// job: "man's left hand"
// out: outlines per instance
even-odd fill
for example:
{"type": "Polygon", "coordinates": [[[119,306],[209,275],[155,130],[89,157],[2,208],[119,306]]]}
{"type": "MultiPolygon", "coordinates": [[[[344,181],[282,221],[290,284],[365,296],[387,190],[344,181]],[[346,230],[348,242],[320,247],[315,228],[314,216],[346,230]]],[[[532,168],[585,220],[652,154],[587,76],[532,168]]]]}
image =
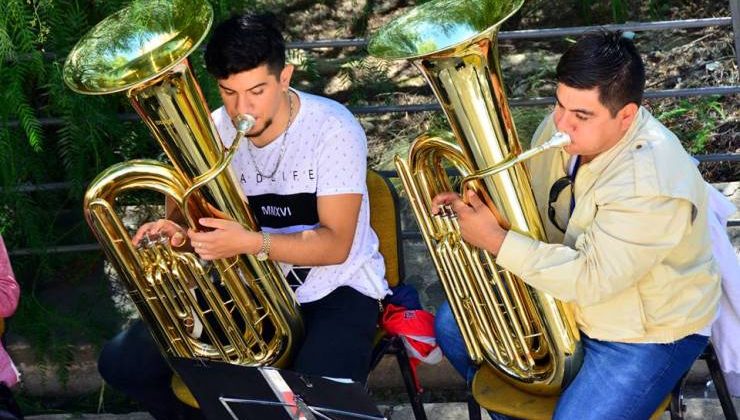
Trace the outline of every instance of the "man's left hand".
{"type": "Polygon", "coordinates": [[[187,232],[194,250],[203,260],[212,260],[232,257],[239,254],[256,254],[261,248],[262,235],[258,232],[247,231],[241,224],[235,221],[212,218],[200,218],[199,223],[205,227],[214,229],[208,232],[199,232],[191,229],[187,232]]]}
{"type": "Polygon", "coordinates": [[[435,214],[437,213],[439,205],[449,205],[456,214],[460,228],[461,234],[464,240],[471,245],[488,251],[497,254],[506,235],[507,231],[500,226],[496,218],[490,210],[474,191],[468,189],[467,193],[468,203],[465,203],[460,195],[450,192],[442,193],[434,197],[432,204],[435,214]]]}

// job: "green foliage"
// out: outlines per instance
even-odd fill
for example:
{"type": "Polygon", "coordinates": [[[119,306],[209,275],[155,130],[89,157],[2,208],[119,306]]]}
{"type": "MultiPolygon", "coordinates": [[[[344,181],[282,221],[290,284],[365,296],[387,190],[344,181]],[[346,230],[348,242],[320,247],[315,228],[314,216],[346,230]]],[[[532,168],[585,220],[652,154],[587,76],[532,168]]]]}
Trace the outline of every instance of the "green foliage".
{"type": "MultiPolygon", "coordinates": [[[[591,24],[594,20],[594,14],[599,12],[599,10],[607,2],[599,2],[595,0],[576,0],[577,9],[582,18],[587,24],[591,24]]],[[[608,3],[611,13],[611,18],[613,22],[622,23],[626,21],[628,17],[628,6],[626,0],[610,0],[608,3]]]]}
{"type": "Polygon", "coordinates": [[[670,0],[649,0],[648,5],[649,17],[654,20],[660,20],[665,19],[665,17],[670,10],[671,2],[670,0]]]}
{"type": "Polygon", "coordinates": [[[316,57],[309,54],[304,50],[296,49],[291,49],[286,52],[286,62],[293,65],[295,68],[295,72],[292,79],[293,83],[304,84],[309,84],[320,80],[321,76],[318,69],[316,57]]]}
{"type": "Polygon", "coordinates": [[[521,144],[523,149],[528,149],[534,134],[539,125],[543,120],[551,111],[551,107],[519,107],[512,109],[512,117],[515,122],[516,127],[520,144],[521,144]]]}
{"type": "MultiPolygon", "coordinates": [[[[62,368],[59,376],[64,378],[71,351],[70,342],[98,342],[115,333],[118,314],[110,304],[109,291],[101,270],[90,270],[102,264],[102,253],[96,252],[59,254],[44,252],[50,248],[95,242],[83,218],[82,204],[85,188],[98,173],[114,163],[135,158],[163,158],[163,153],[142,123],[121,117],[134,113],[124,94],[97,96],[81,95],[70,90],[62,80],[63,64],[68,54],[81,37],[98,22],[131,2],[127,0],[3,0],[0,9],[0,115],[0,231],[11,254],[14,268],[23,293],[20,306],[12,321],[12,331],[31,343],[32,348],[62,368]],[[71,188],[54,188],[45,191],[29,190],[27,186],[59,184],[70,184],[71,188]],[[99,281],[93,299],[81,289],[82,283],[99,281]],[[13,250],[33,250],[32,255],[12,255],[13,250]],[[67,291],[51,297],[50,293],[61,288],[67,291]],[[73,304],[74,308],[59,306],[73,304]]],[[[250,0],[218,1],[212,0],[217,21],[238,10],[253,8],[257,2],[250,0]]],[[[203,89],[216,106],[219,102],[215,87],[203,69],[197,75],[210,82],[203,89]]],[[[192,54],[193,67],[202,68],[202,53],[192,54]]]]}
{"type": "Polygon", "coordinates": [[[611,0],[607,1],[591,0],[575,0],[573,3],[575,10],[582,21],[581,23],[587,25],[609,23],[623,23],[627,21],[637,21],[660,20],[666,19],[672,5],[676,5],[677,2],[670,0],[649,0],[645,2],[630,0],[611,0]]]}
{"type": "Polygon", "coordinates": [[[364,57],[349,60],[341,65],[337,77],[340,82],[350,93],[350,97],[348,104],[353,105],[368,104],[368,98],[375,96],[378,92],[384,92],[393,91],[395,85],[388,77],[387,67],[389,63],[369,57],[364,57]]]}
{"type": "Polygon", "coordinates": [[[646,2],[642,2],[631,0],[611,0],[607,1],[589,0],[575,0],[574,4],[575,9],[583,23],[587,25],[598,23],[623,23],[627,21],[644,20],[661,20],[665,18],[669,11],[671,4],[676,3],[669,0],[649,0],[646,2]]]}
{"type": "Polygon", "coordinates": [[[67,419],[80,419],[89,418],[88,413],[126,413],[143,411],[142,407],[136,404],[127,396],[111,388],[101,384],[101,390],[87,394],[73,397],[62,397],[54,398],[46,395],[43,399],[28,394],[22,390],[18,390],[14,394],[23,414],[54,415],[67,419]]]}
{"type": "Polygon", "coordinates": [[[709,96],[699,98],[681,99],[676,103],[674,108],[659,113],[657,117],[662,123],[670,128],[682,141],[686,146],[688,152],[692,154],[704,154],[708,143],[716,133],[718,122],[726,120],[726,116],[722,104],[717,96],[709,96]]]}
{"type": "Polygon", "coordinates": [[[419,136],[423,134],[437,135],[443,132],[451,134],[448,120],[442,112],[420,112],[422,113],[392,114],[381,117],[374,123],[385,127],[385,134],[382,144],[376,146],[376,150],[373,154],[378,156],[377,162],[372,165],[376,170],[395,170],[395,156],[407,157],[409,148],[413,141],[419,136]]]}
{"type": "Polygon", "coordinates": [[[46,76],[43,55],[38,47],[49,31],[40,16],[49,4],[41,3],[31,5],[23,0],[8,0],[4,6],[4,13],[0,14],[0,83],[3,87],[0,114],[0,185],[5,192],[0,198],[0,219],[3,223],[0,229],[7,237],[6,243],[11,247],[19,241],[18,228],[24,229],[24,237],[31,241],[41,241],[42,235],[32,218],[38,216],[38,210],[27,196],[17,192],[17,187],[24,182],[38,182],[42,180],[43,162],[35,157],[43,149],[43,133],[36,110],[37,102],[35,87],[43,83],[46,76]]]}
{"type": "Polygon", "coordinates": [[[15,132],[26,137],[33,150],[38,151],[41,146],[41,127],[34,110],[32,91],[27,87],[26,83],[29,79],[35,81],[42,81],[44,77],[44,70],[42,54],[36,48],[43,35],[39,29],[42,24],[38,18],[37,9],[29,7],[21,0],[9,0],[5,6],[5,12],[0,17],[0,82],[5,87],[2,96],[4,105],[0,111],[0,117],[7,122],[11,114],[16,118],[20,129],[15,132]]]}

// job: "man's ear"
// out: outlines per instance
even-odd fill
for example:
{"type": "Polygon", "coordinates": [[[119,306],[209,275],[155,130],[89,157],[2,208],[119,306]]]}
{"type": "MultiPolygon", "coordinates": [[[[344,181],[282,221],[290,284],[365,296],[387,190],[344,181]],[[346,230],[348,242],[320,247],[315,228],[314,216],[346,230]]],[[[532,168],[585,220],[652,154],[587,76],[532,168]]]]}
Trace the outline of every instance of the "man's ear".
{"type": "Polygon", "coordinates": [[[292,64],[286,64],[282,70],[280,74],[280,84],[283,90],[287,91],[288,87],[289,89],[291,79],[295,68],[292,64]]]}
{"type": "Polygon", "coordinates": [[[618,112],[617,117],[620,121],[620,128],[624,131],[628,130],[635,118],[639,109],[638,105],[631,102],[626,105],[618,112]]]}

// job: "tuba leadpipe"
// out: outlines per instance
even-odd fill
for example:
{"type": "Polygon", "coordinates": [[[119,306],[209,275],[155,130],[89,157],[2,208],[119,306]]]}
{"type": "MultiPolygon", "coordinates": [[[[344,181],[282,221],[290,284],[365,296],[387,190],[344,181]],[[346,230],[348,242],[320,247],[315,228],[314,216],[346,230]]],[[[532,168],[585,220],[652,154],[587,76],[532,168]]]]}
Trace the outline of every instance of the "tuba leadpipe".
{"type": "Polygon", "coordinates": [[[446,170],[453,166],[461,175],[463,188],[474,187],[503,226],[544,241],[545,232],[536,207],[527,172],[522,161],[549,148],[563,146],[569,139],[561,134],[541,147],[522,153],[504,90],[497,48],[497,35],[501,24],[521,7],[523,0],[435,0],[416,7],[385,26],[371,39],[368,49],[376,57],[392,60],[408,59],[421,71],[441,105],[453,132],[421,134],[411,145],[406,160],[396,156],[396,166],[455,319],[461,330],[467,351],[474,363],[491,365],[504,379],[530,393],[551,395],[559,393],[574,375],[580,364],[580,346],[579,333],[572,314],[565,304],[529,286],[516,276],[496,265],[494,255],[472,247],[463,241],[454,215],[445,213],[432,216],[431,199],[440,192],[455,190],[446,170]]]}
{"type": "Polygon", "coordinates": [[[212,9],[206,0],[139,0],[100,22],[79,41],[67,58],[64,68],[64,80],[71,89],[82,94],[98,95],[124,92],[169,159],[171,165],[152,160],[136,160],[116,164],[102,172],[90,185],[85,195],[84,208],[87,221],[165,356],[215,359],[237,364],[285,366],[289,363],[293,349],[304,333],[296,299],[277,264],[245,255],[203,263],[195,254],[171,249],[168,238],[152,238],[142,247],[135,247],[115,208],[116,200],[121,194],[134,190],[151,190],[169,197],[190,228],[203,230],[197,221],[203,217],[218,217],[237,221],[250,230],[258,230],[256,220],[247,205],[239,184],[228,165],[240,141],[253,123],[249,116],[237,121],[238,134],[231,147],[225,150],[211,119],[209,110],[187,58],[201,44],[214,20],[212,9]]]}

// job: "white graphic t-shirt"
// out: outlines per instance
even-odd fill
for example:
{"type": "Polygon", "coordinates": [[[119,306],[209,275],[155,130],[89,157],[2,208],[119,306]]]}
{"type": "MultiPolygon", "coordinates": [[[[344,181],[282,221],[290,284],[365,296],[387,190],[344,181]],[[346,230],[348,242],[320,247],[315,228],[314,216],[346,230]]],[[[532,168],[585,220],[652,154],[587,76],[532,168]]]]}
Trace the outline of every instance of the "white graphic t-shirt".
{"type": "MultiPolygon", "coordinates": [[[[368,194],[366,184],[366,139],[363,129],[347,109],[333,100],[293,90],[300,98],[300,109],[288,131],[263,148],[257,148],[247,140],[243,141],[232,162],[232,168],[246,196],[250,207],[263,230],[272,233],[292,233],[317,228],[319,224],[317,208],[317,197],[340,194],[355,193],[363,195],[357,226],[350,253],[346,261],[337,265],[312,267],[303,284],[296,289],[297,301],[304,303],[321,299],[340,286],[349,286],[369,297],[381,300],[389,291],[384,276],[384,261],[378,250],[378,238],[370,226],[368,194]],[[272,178],[265,178],[273,172],[280,159],[279,165],[272,178]],[[285,150],[281,160],[280,155],[282,146],[285,150]],[[252,156],[257,160],[257,171],[252,156]]],[[[224,145],[229,146],[237,133],[225,109],[221,107],[211,114],[224,145]]],[[[294,267],[288,264],[280,263],[286,275],[294,267]]]]}

